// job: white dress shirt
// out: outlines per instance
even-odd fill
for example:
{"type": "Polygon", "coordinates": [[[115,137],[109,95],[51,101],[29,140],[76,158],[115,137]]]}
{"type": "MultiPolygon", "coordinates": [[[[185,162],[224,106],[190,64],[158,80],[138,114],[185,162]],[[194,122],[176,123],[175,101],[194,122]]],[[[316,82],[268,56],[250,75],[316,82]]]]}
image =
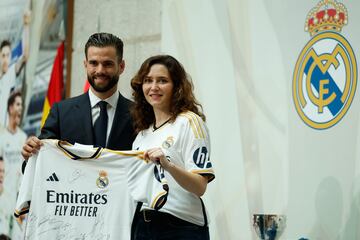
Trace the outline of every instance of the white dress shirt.
{"type": "Polygon", "coordinates": [[[108,98],[103,100],[98,97],[89,89],[88,93],[89,95],[91,107],[92,118],[92,122],[93,126],[97,118],[99,117],[100,113],[100,108],[98,104],[101,101],[105,101],[108,103],[107,107],[108,121],[106,137],[106,142],[107,144],[108,140],[112,126],[116,109],[116,108],[120,93],[117,91],[111,96],[108,98]]]}

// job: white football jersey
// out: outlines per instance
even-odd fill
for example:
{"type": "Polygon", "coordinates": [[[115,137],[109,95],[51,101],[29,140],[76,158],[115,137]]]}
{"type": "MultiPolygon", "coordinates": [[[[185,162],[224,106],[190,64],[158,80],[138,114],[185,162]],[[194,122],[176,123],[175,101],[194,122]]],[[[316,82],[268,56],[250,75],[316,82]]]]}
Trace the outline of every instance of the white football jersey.
{"type": "Polygon", "coordinates": [[[14,222],[13,214],[16,203],[17,195],[22,176],[21,171],[22,160],[21,151],[27,137],[25,133],[17,126],[15,133],[10,132],[7,128],[0,130],[0,154],[3,158],[5,170],[4,182],[3,183],[4,187],[4,191],[0,198],[0,234],[5,233],[14,240],[23,239],[15,236],[16,235],[21,235],[21,229],[19,229],[17,223],[14,222]]]}
{"type": "MultiPolygon", "coordinates": [[[[155,201],[166,201],[167,187],[153,178],[153,174],[148,176],[158,183],[151,191],[142,187],[143,178],[134,178],[128,180],[127,165],[134,161],[139,162],[146,166],[152,167],[143,160],[143,152],[137,151],[114,151],[102,148],[95,148],[91,146],[77,144],[73,145],[56,140],[42,140],[44,144],[36,156],[30,158],[26,167],[17,202],[15,217],[28,212],[25,239],[121,239],[130,239],[130,233],[131,223],[135,209],[135,202],[130,197],[130,191],[135,196],[151,204],[158,205],[155,201]],[[159,199],[159,195],[164,197],[159,199]]],[[[136,175],[137,169],[134,169],[136,175]]]]}
{"type": "Polygon", "coordinates": [[[11,193],[10,199],[13,203],[13,205],[9,211],[13,212],[15,205],[16,201],[16,197],[20,183],[21,173],[21,168],[23,159],[21,155],[22,148],[25,143],[27,137],[26,133],[22,131],[19,127],[16,127],[16,133],[11,133],[7,128],[0,132],[0,153],[4,160],[5,170],[4,184],[4,188],[8,189],[8,192],[11,193]]]}
{"type": "Polygon", "coordinates": [[[10,231],[11,221],[12,220],[11,216],[12,216],[9,212],[10,207],[11,209],[12,202],[10,202],[10,197],[9,199],[8,194],[5,189],[0,196],[0,235],[3,234],[7,235],[8,236],[10,235],[10,231]]]}
{"type": "MultiPolygon", "coordinates": [[[[194,173],[208,176],[210,181],[215,177],[210,159],[210,141],[207,127],[201,118],[193,112],[188,111],[179,115],[174,122],[170,122],[157,129],[152,126],[148,129],[141,131],[137,136],[133,144],[133,149],[138,150],[145,150],[156,147],[161,147],[163,151],[169,160],[178,166],[183,168],[188,171],[194,173]]],[[[165,171],[165,176],[168,182],[170,188],[166,203],[159,211],[167,212],[177,217],[198,225],[204,225],[204,214],[200,198],[184,189],[179,185],[171,175],[165,171]]],[[[143,209],[150,209],[154,207],[147,204],[143,204],[143,209]]]]}

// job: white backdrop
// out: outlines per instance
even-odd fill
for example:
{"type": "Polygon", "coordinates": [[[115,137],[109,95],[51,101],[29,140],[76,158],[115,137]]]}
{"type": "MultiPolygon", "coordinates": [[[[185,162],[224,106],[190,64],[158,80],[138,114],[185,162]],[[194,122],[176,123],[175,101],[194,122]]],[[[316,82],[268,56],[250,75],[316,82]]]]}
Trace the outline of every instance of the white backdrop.
{"type": "MultiPolygon", "coordinates": [[[[310,127],[303,122],[296,111],[292,97],[292,81],[295,65],[300,52],[311,38],[308,32],[304,31],[305,20],[308,13],[319,1],[271,0],[166,0],[162,6],[162,51],[173,55],[179,59],[193,78],[197,97],[203,104],[208,120],[212,144],[212,156],[217,178],[209,187],[205,197],[211,219],[211,238],[221,240],[256,239],[252,226],[251,216],[255,213],[270,213],[285,214],[287,218],[287,227],[281,239],[297,239],[304,237],[311,239],[360,239],[360,181],[359,114],[359,98],[356,93],[349,109],[341,121],[329,129],[319,130],[310,127]]],[[[349,19],[341,34],[350,42],[356,57],[360,57],[360,31],[358,27],[360,20],[360,1],[342,1],[347,8],[349,19]]]]}

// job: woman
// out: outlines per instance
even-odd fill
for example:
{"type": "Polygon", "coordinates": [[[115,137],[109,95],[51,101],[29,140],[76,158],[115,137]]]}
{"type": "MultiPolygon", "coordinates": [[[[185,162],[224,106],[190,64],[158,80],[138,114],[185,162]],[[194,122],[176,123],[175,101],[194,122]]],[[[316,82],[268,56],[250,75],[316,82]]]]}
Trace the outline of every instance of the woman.
{"type": "MultiPolygon", "coordinates": [[[[144,157],[160,165],[165,172],[165,176],[168,182],[169,192],[165,205],[157,212],[144,204],[141,208],[139,207],[133,223],[135,240],[150,239],[169,239],[173,240],[192,239],[209,239],[208,223],[204,204],[200,198],[205,192],[207,185],[214,177],[212,166],[209,160],[210,144],[208,132],[204,123],[205,117],[201,110],[201,106],[196,100],[193,93],[193,87],[182,65],[174,57],[167,55],[158,55],[149,58],[143,63],[137,74],[131,81],[135,103],[132,110],[137,136],[133,144],[133,149],[145,151],[144,157]]],[[[159,174],[155,169],[154,173],[159,174]]]]}

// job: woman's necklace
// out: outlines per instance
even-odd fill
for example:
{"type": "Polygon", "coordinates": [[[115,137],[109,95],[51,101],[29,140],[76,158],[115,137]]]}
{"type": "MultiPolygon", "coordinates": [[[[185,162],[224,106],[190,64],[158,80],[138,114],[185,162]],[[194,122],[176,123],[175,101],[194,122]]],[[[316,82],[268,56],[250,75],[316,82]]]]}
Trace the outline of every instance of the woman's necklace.
{"type": "Polygon", "coordinates": [[[169,118],[169,119],[162,123],[160,126],[156,127],[156,122],[154,122],[153,127],[153,133],[155,131],[163,126],[171,120],[171,118],[169,118]]]}

